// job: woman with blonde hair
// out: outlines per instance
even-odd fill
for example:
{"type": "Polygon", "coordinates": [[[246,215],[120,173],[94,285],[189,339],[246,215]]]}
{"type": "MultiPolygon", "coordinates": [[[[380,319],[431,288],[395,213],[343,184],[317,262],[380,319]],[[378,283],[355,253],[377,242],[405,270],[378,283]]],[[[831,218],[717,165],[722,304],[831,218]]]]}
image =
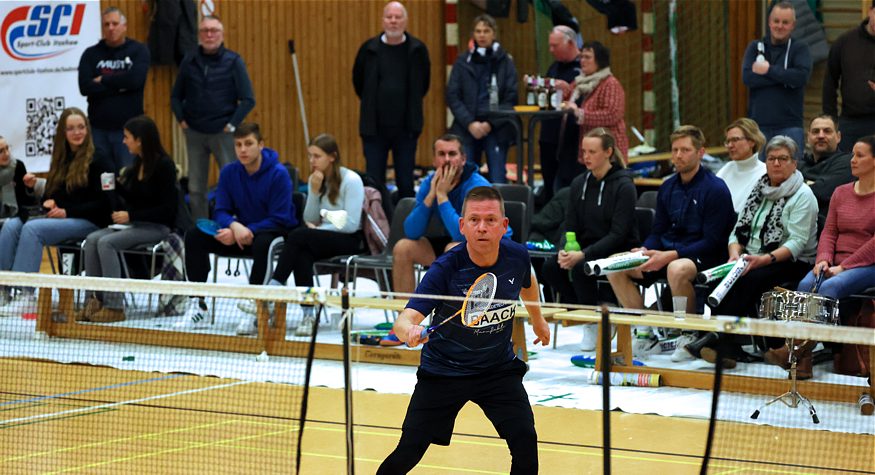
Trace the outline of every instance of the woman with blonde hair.
{"type": "Polygon", "coordinates": [[[724,131],[725,135],[725,144],[730,160],[715,175],[725,181],[731,193],[734,208],[736,213],[740,212],[747,198],[759,179],[766,171],[766,164],[759,160],[759,151],[765,144],[765,137],[756,122],[748,118],[740,118],[727,126],[724,131]]]}
{"type": "MultiPolygon", "coordinates": [[[[109,170],[96,156],[89,123],[85,113],[76,107],[63,110],[57,124],[50,167],[45,183],[42,205],[45,212],[45,217],[13,218],[6,222],[0,231],[0,270],[10,270],[20,272],[38,272],[41,264],[43,247],[67,241],[84,239],[88,234],[110,223],[110,209],[105,194],[101,189],[100,174],[109,170]]],[[[36,309],[36,299],[31,291],[22,290],[15,299],[0,309],[0,314],[33,313],[36,309]]],[[[31,176],[24,176],[25,183],[32,183],[36,180],[31,176]]],[[[8,300],[8,293],[5,289],[0,295],[0,299],[8,300]]]]}

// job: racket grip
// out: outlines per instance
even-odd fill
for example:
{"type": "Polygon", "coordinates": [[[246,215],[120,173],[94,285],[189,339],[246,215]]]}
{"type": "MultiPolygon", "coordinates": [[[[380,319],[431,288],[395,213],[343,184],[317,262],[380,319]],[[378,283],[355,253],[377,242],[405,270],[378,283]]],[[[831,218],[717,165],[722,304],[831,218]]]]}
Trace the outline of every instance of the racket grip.
{"type": "Polygon", "coordinates": [[[433,332],[436,327],[432,326],[433,327],[424,328],[420,335],[420,339],[424,339],[427,338],[430,333],[433,332]]]}

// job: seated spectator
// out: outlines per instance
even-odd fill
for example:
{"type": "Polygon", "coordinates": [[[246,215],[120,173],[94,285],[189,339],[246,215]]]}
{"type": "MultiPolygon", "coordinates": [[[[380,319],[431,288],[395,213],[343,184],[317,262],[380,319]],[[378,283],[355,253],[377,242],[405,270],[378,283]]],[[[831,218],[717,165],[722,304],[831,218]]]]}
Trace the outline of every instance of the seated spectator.
{"type": "Polygon", "coordinates": [[[672,161],[677,173],[664,181],[658,192],[656,214],[651,232],[641,247],[631,251],[642,251],[650,259],[635,269],[608,274],[608,279],[621,305],[627,308],[643,308],[643,299],[637,284],[648,286],[660,279],[666,278],[672,295],[687,297],[687,313],[696,313],[696,301],[693,282],[697,273],[726,261],[726,241],[735,220],[730,192],[724,182],[700,164],[705,152],[705,138],[701,130],[694,126],[684,125],[671,134],[672,161]]]}
{"type": "Polygon", "coordinates": [[[822,230],[826,220],[832,194],[838,186],[853,181],[850,166],[851,154],[843,152],[837,148],[841,138],[841,134],[834,118],[828,115],[821,115],[811,120],[808,132],[808,142],[812,152],[805,152],[798,164],[798,168],[807,184],[811,189],[817,199],[819,211],[818,216],[818,235],[822,230]]]}
{"type": "MultiPolygon", "coordinates": [[[[436,171],[424,179],[417,194],[415,206],[404,222],[404,237],[397,242],[393,249],[393,291],[403,293],[412,293],[414,289],[414,264],[429,266],[437,257],[463,240],[459,227],[459,219],[464,198],[471,189],[478,186],[490,186],[489,182],[478,173],[476,165],[466,160],[461,138],[451,134],[444,134],[433,143],[433,164],[436,171]],[[425,237],[431,218],[438,215],[448,236],[439,237],[425,237]]],[[[511,237],[512,231],[508,230],[507,236],[511,237]]]]}
{"type": "MultiPolygon", "coordinates": [[[[791,138],[779,135],[772,138],[765,147],[767,172],[760,179],[748,197],[729,240],[729,263],[744,258],[748,263],[744,272],[718,306],[713,309],[715,314],[757,318],[761,295],[776,286],[786,285],[789,280],[793,288],[814,262],[817,248],[816,222],[817,218],[817,202],[810,188],[805,184],[801,174],[796,167],[796,145],[791,138]]],[[[745,359],[746,355],[731,335],[721,335],[719,341],[701,349],[701,357],[712,363],[716,362],[716,345],[724,345],[724,368],[734,368],[737,359],[745,359]]],[[[799,363],[799,377],[811,376],[810,360],[807,365],[799,363]]]]}
{"type": "MultiPolygon", "coordinates": [[[[839,186],[832,195],[829,211],[823,232],[820,236],[814,268],[799,282],[798,291],[811,292],[816,278],[822,275],[823,280],[817,292],[822,295],[836,299],[842,299],[875,285],[875,156],[875,134],[859,138],[853,149],[853,155],[850,161],[851,171],[858,181],[839,186]]],[[[783,346],[776,349],[771,349],[764,355],[767,362],[788,368],[789,355],[787,347],[783,346]]],[[[807,362],[816,342],[808,341],[799,350],[796,357],[807,362]]]]}
{"type": "MultiPolygon", "coordinates": [[[[122,278],[119,252],[144,244],[159,242],[166,238],[175,224],[178,203],[176,169],[174,162],[163,148],[157,127],[153,120],[146,116],[138,116],[127,121],[123,128],[124,144],[135,159],[131,166],[123,169],[117,181],[115,191],[119,202],[111,214],[112,223],[125,226],[122,230],[118,226],[100,229],[89,234],[86,239],[84,254],[86,275],[96,277],[122,278]]],[[[87,300],[84,309],[74,315],[76,321],[113,322],[125,320],[123,293],[116,292],[104,292],[91,295],[87,300]]]]}
{"type": "MultiPolygon", "coordinates": [[[[45,245],[53,245],[70,240],[80,240],[99,228],[109,224],[109,208],[107,200],[101,189],[100,174],[110,169],[96,156],[89,124],[84,112],[77,108],[68,108],[62,112],[57,124],[50,167],[45,185],[42,207],[45,215],[41,218],[24,216],[9,219],[0,230],[0,270],[35,273],[39,271],[45,245]]],[[[31,289],[21,289],[16,298],[0,309],[0,314],[10,315],[36,312],[36,299],[31,289]]],[[[22,182],[29,187],[36,187],[36,177],[25,175],[22,182]]],[[[8,290],[4,289],[0,294],[4,300],[8,300],[8,290]]]]}
{"type": "MultiPolygon", "coordinates": [[[[305,226],[300,226],[289,233],[270,281],[270,285],[285,285],[289,276],[294,271],[295,286],[310,287],[314,285],[313,265],[315,261],[329,257],[360,252],[364,242],[361,219],[364,199],[364,187],[361,177],[354,171],[343,166],[336,139],[328,134],[321,134],[310,141],[308,155],[311,171],[308,181],[308,193],[303,215],[305,226]],[[346,212],[346,218],[340,227],[321,216],[322,210],[346,212]]],[[[303,318],[295,331],[297,336],[310,336],[315,322],[313,307],[304,307],[303,318]]],[[[257,332],[255,317],[243,319],[238,327],[238,334],[253,334],[257,332]]]]}
{"type": "Polygon", "coordinates": [[[0,227],[6,219],[19,216],[27,211],[24,207],[31,206],[35,203],[32,192],[28,192],[35,181],[34,175],[30,175],[30,188],[25,183],[25,177],[28,176],[24,162],[12,157],[10,148],[6,139],[0,135],[0,227]]]}
{"type": "MultiPolygon", "coordinates": [[[[252,257],[253,261],[248,283],[260,285],[265,282],[268,252],[271,243],[275,238],[284,236],[297,222],[292,198],[291,179],[287,170],[279,161],[277,152],[265,146],[258,123],[241,123],[234,132],[234,144],[237,161],[222,167],[216,192],[215,220],[219,228],[214,237],[196,228],[189,230],[185,237],[185,263],[188,280],[194,282],[206,282],[210,270],[209,253],[216,253],[226,256],[252,257]]],[[[202,298],[194,297],[190,299],[188,312],[175,324],[176,328],[187,329],[206,328],[209,322],[206,304],[202,298]]]]}
{"type": "MultiPolygon", "coordinates": [[[[628,154],[628,139],[626,135],[625,112],[625,92],[617,78],[613,76],[610,67],[610,50],[598,41],[583,43],[580,57],[581,75],[576,78],[571,98],[563,104],[574,111],[576,120],[580,128],[580,137],[585,136],[590,130],[600,127],[606,128],[615,137],[619,154],[625,159],[628,154]]],[[[563,164],[560,162],[560,170],[557,178],[562,186],[574,178],[563,173],[563,164]]],[[[581,161],[582,150],[578,151],[578,162],[581,161]]]]}
{"type": "MultiPolygon", "coordinates": [[[[585,261],[600,259],[633,247],[639,243],[635,217],[635,208],[637,196],[631,173],[625,168],[623,159],[619,154],[614,137],[604,128],[596,128],[587,133],[582,141],[583,163],[588,172],[575,178],[571,184],[565,224],[565,232],[574,232],[582,251],[564,251],[564,237],[558,245],[560,250],[555,258],[548,259],[543,266],[544,280],[560,293],[562,303],[581,304],[597,304],[613,297],[603,291],[600,295],[596,277],[585,274],[583,269],[585,261]]],[[[583,351],[595,350],[597,327],[594,323],[584,327],[583,351]]]]}
{"type": "Polygon", "coordinates": [[[490,103],[490,90],[492,79],[496,81],[499,107],[509,108],[517,104],[517,74],[512,57],[496,42],[497,24],[491,16],[483,14],[474,18],[473,44],[471,48],[460,55],[452,68],[446,90],[447,104],[455,117],[450,131],[464,138],[465,154],[468,160],[479,166],[482,152],[486,154],[489,171],[489,180],[493,183],[506,183],[506,160],[508,147],[513,139],[513,129],[509,123],[501,124],[488,118],[490,103]]]}
{"type": "Polygon", "coordinates": [[[765,138],[754,120],[747,118],[740,118],[725,128],[725,145],[727,149],[730,161],[723,166],[715,175],[725,181],[731,193],[735,212],[739,213],[747,198],[757,181],[766,171],[766,166],[758,157],[759,151],[765,143],[765,138]]]}

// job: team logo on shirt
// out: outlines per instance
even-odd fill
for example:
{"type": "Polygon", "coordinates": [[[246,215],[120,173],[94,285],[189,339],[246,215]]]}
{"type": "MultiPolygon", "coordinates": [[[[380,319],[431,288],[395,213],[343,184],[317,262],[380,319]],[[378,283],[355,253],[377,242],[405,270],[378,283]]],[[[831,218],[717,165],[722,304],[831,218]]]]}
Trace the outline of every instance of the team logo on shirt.
{"type": "Polygon", "coordinates": [[[512,321],[515,315],[516,305],[501,303],[503,304],[495,304],[488,310],[480,321],[473,327],[475,335],[498,333],[502,331],[505,327],[506,322],[512,321]]]}

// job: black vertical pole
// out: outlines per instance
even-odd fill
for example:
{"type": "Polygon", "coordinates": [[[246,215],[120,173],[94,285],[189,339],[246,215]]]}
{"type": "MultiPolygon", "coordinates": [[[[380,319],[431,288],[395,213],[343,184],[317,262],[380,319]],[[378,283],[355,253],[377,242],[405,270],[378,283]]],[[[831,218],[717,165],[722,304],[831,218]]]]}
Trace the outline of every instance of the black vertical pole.
{"type": "Polygon", "coordinates": [[[611,407],[610,403],[611,365],[611,344],[612,334],[608,307],[603,304],[601,310],[601,342],[600,340],[602,360],[600,370],[602,374],[603,420],[603,473],[606,475],[611,475],[611,430],[610,423],[611,407]]]}

